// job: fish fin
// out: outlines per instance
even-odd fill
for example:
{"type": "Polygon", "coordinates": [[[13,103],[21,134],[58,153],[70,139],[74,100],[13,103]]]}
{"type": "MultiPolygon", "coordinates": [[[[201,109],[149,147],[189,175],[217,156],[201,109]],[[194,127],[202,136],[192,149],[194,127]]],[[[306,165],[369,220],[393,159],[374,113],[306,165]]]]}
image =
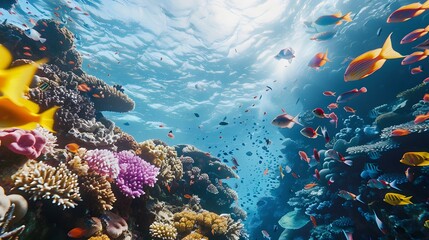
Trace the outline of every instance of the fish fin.
{"type": "Polygon", "coordinates": [[[424,51],[424,55],[429,56],[429,49],[425,49],[424,51]]]}
{"type": "Polygon", "coordinates": [[[426,1],[426,2],[422,4],[421,8],[424,9],[429,9],[429,0],[426,1]]]}
{"type": "Polygon", "coordinates": [[[353,162],[350,160],[346,160],[344,161],[343,161],[346,165],[351,166],[353,165],[353,162]]]}
{"type": "Polygon", "coordinates": [[[0,54],[1,58],[0,65],[0,69],[4,69],[8,67],[12,61],[12,56],[8,50],[5,46],[0,44],[0,54]]]}
{"type": "Polygon", "coordinates": [[[381,58],[386,59],[393,59],[405,57],[399,53],[394,50],[392,46],[391,37],[392,33],[390,33],[385,42],[383,46],[379,55],[381,58]]]}
{"type": "Polygon", "coordinates": [[[351,12],[350,12],[346,14],[341,18],[344,20],[348,22],[351,22],[352,21],[351,16],[351,12]]]}
{"type": "Polygon", "coordinates": [[[38,125],[38,123],[36,122],[29,122],[29,123],[19,126],[17,126],[15,127],[23,130],[34,130],[38,125]]]}
{"type": "Polygon", "coordinates": [[[406,203],[410,203],[413,204],[410,199],[413,197],[411,196],[407,197],[406,197],[403,199],[401,200],[406,203]]]}
{"type": "Polygon", "coordinates": [[[328,58],[328,49],[327,49],[323,57],[323,61],[324,60],[328,62],[330,62],[330,60],[328,58]]]}
{"type": "Polygon", "coordinates": [[[299,112],[292,120],[293,123],[297,123],[298,125],[305,126],[296,120],[296,118],[297,120],[300,114],[299,112]]]}
{"type": "Polygon", "coordinates": [[[361,195],[357,195],[359,196],[356,196],[356,200],[364,204],[367,204],[361,199],[361,195]]]}
{"type": "Polygon", "coordinates": [[[341,12],[336,12],[338,13],[336,13],[332,15],[339,18],[343,15],[342,14],[341,12]]]}
{"type": "Polygon", "coordinates": [[[59,107],[55,106],[51,108],[42,113],[40,117],[40,122],[39,124],[43,127],[52,132],[56,132],[53,129],[54,122],[54,118],[55,114],[59,107]]]}
{"type": "Polygon", "coordinates": [[[42,44],[45,43],[46,39],[47,38],[39,38],[39,39],[42,44]]]}
{"type": "Polygon", "coordinates": [[[34,113],[38,114],[40,109],[38,104],[29,100],[25,99],[26,98],[22,98],[18,100],[18,104],[21,105],[22,105],[33,113],[34,113]]]}
{"type": "Polygon", "coordinates": [[[336,26],[343,24],[341,23],[343,22],[339,21],[334,25],[338,25],[336,26]]]}
{"type": "Polygon", "coordinates": [[[397,187],[396,182],[398,181],[395,180],[393,181],[389,184],[390,187],[396,189],[400,191],[403,191],[397,187]]]}

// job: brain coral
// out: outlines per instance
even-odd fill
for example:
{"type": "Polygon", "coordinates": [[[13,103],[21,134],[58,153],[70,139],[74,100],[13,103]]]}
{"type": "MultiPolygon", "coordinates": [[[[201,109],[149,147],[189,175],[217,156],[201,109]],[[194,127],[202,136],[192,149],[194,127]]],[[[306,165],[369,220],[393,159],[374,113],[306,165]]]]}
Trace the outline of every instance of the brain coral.
{"type": "Polygon", "coordinates": [[[81,201],[78,183],[78,176],[67,169],[65,165],[61,164],[57,167],[53,167],[41,162],[37,162],[33,160],[30,160],[11,177],[14,182],[15,188],[19,189],[31,194],[30,199],[36,200],[41,199],[52,199],[53,204],[62,205],[64,209],[69,207],[73,208],[77,205],[76,201],[81,201]]]}

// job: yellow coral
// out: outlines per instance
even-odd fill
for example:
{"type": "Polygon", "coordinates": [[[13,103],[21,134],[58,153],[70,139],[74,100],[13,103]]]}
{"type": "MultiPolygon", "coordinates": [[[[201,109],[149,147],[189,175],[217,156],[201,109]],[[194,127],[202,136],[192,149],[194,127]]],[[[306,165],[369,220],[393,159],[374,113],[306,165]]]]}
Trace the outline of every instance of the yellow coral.
{"type": "Polygon", "coordinates": [[[201,228],[201,229],[207,231],[208,229],[212,230],[210,232],[215,235],[222,235],[226,233],[227,231],[228,222],[227,218],[226,218],[215,213],[206,211],[202,213],[197,216],[197,221],[201,228]]]}
{"type": "Polygon", "coordinates": [[[197,217],[197,215],[195,212],[184,210],[184,211],[177,213],[175,213],[173,218],[174,220],[174,227],[181,233],[186,232],[190,232],[193,230],[194,230],[197,217]]]}
{"type": "Polygon", "coordinates": [[[181,239],[184,240],[208,240],[210,239],[201,234],[197,232],[193,232],[183,238],[181,239]]]}
{"type": "Polygon", "coordinates": [[[164,224],[159,222],[155,222],[150,225],[150,229],[149,229],[151,237],[154,239],[165,240],[175,240],[177,236],[177,232],[176,228],[168,224],[164,224]]]}
{"type": "Polygon", "coordinates": [[[107,235],[103,234],[104,235],[90,237],[88,240],[110,240],[110,239],[107,235]]]}

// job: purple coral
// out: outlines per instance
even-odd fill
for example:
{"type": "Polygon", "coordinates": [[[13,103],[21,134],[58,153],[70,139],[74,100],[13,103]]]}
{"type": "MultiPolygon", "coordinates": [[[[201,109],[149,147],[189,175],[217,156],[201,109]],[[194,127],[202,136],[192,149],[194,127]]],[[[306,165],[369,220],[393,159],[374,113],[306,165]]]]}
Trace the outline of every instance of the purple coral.
{"type": "Polygon", "coordinates": [[[0,139],[1,145],[6,147],[13,152],[21,155],[25,155],[28,158],[32,159],[36,158],[40,155],[46,144],[46,140],[44,136],[37,131],[32,130],[28,131],[20,129],[8,129],[0,131],[0,139]]]}
{"type": "Polygon", "coordinates": [[[116,184],[125,196],[134,198],[139,197],[144,194],[143,187],[148,186],[153,187],[157,180],[157,176],[159,173],[159,168],[156,167],[145,161],[131,152],[129,151],[122,151],[116,154],[116,156],[119,160],[120,172],[116,180],[116,184]]]}
{"type": "Polygon", "coordinates": [[[100,149],[97,149],[93,150],[88,150],[85,155],[84,160],[87,161],[88,165],[90,169],[91,170],[103,176],[106,176],[112,179],[116,179],[120,171],[118,158],[115,157],[114,153],[108,150],[103,149],[99,150],[100,149]]]}

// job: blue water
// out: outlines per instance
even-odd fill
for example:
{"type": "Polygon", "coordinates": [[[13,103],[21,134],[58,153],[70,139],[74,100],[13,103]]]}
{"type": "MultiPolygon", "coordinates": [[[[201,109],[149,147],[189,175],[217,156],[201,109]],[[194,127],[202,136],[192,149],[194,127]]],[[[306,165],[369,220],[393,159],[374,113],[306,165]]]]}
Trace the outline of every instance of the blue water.
{"type": "MultiPolygon", "coordinates": [[[[300,127],[282,130],[271,124],[271,120],[284,110],[293,116],[318,107],[325,107],[335,99],[323,96],[322,91],[330,90],[339,93],[355,88],[367,87],[368,92],[349,103],[370,126],[369,111],[376,106],[394,101],[397,93],[421,83],[428,73],[411,75],[409,66],[400,66],[400,60],[388,60],[382,69],[363,80],[345,83],[342,77],[350,60],[362,53],[382,46],[388,34],[392,33],[393,49],[405,55],[415,51],[411,48],[426,39],[422,38],[411,44],[399,45],[400,39],[412,30],[427,26],[429,13],[425,13],[407,22],[386,24],[386,20],[392,11],[414,1],[374,0],[308,0],[286,1],[282,0],[184,1],[97,0],[85,1],[21,1],[10,13],[2,9],[0,19],[24,28],[23,23],[31,26],[30,19],[52,18],[60,21],[75,34],[76,49],[83,55],[83,70],[102,79],[111,85],[120,84],[135,102],[135,110],[125,113],[107,112],[103,114],[140,142],[149,139],[159,139],[170,145],[188,143],[221,159],[230,160],[232,156],[238,159],[240,179],[224,181],[238,186],[239,203],[248,213],[247,227],[252,239],[262,239],[261,230],[265,229],[271,233],[273,239],[277,239],[282,230],[272,231],[279,218],[292,209],[285,202],[306,183],[313,180],[306,166],[299,162],[297,151],[303,149],[309,154],[313,148],[324,148],[323,138],[311,139],[305,138],[299,133],[300,127]],[[334,26],[316,26],[318,32],[337,31],[336,35],[328,41],[310,41],[310,37],[317,32],[305,26],[304,21],[314,21],[317,17],[340,12],[352,12],[352,22],[334,26]],[[314,54],[327,51],[330,61],[319,70],[310,69],[307,65],[314,54]],[[288,176],[281,180],[278,165],[289,165],[303,177],[297,180],[288,176]],[[273,58],[279,51],[292,46],[296,56],[291,63],[273,58]],[[256,204],[265,197],[272,197],[273,208],[269,216],[264,216],[256,204]],[[287,137],[294,143],[296,147],[286,144],[287,137]],[[171,129],[175,137],[171,139],[167,135],[171,129]],[[226,126],[218,125],[222,121],[229,122],[226,126]],[[268,175],[263,174],[268,168],[268,175]]],[[[349,115],[340,108],[335,111],[340,119],[338,129],[325,121],[313,120],[312,128],[325,123],[332,136],[344,126],[343,122],[349,115]]],[[[427,64],[426,60],[410,66],[422,65],[424,71],[427,64]]]]}

